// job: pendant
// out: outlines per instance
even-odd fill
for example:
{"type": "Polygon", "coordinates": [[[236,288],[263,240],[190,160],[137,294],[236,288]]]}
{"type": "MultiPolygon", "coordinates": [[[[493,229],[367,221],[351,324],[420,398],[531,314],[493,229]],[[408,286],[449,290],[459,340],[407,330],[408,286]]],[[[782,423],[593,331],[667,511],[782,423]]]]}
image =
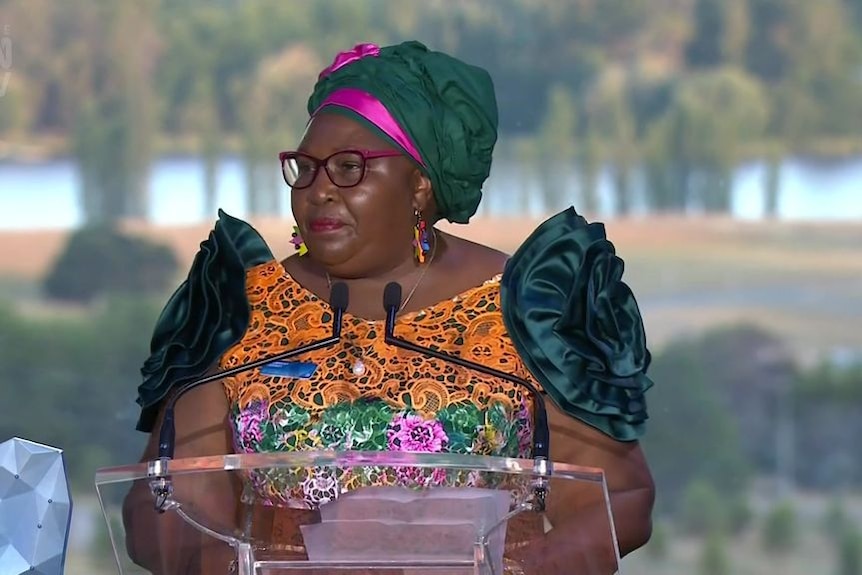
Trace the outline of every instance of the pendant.
{"type": "Polygon", "coordinates": [[[355,376],[361,376],[365,373],[366,367],[364,363],[358,358],[354,363],[352,367],[352,371],[355,376]]]}

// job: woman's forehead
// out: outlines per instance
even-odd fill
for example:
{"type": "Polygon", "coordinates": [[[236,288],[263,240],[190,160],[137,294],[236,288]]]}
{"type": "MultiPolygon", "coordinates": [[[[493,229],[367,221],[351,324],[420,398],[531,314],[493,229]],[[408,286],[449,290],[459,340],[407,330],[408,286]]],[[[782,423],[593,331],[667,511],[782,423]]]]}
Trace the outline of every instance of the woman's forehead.
{"type": "Polygon", "coordinates": [[[323,112],[315,116],[308,125],[299,146],[301,151],[320,157],[328,155],[336,151],[345,149],[382,150],[394,149],[392,145],[380,137],[360,122],[339,113],[323,112]]]}

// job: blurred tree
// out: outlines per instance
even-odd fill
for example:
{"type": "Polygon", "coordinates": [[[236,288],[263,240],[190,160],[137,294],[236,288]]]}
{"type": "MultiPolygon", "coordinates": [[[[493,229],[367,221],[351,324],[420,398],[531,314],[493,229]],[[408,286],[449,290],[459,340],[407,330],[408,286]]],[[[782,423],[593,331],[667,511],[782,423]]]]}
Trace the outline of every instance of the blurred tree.
{"type": "Polygon", "coordinates": [[[852,520],[849,516],[846,509],[848,504],[844,497],[834,496],[831,500],[821,520],[823,531],[826,535],[836,546],[840,546],[841,540],[847,529],[853,526],[852,520]]]}
{"type": "Polygon", "coordinates": [[[713,485],[706,481],[698,479],[693,481],[687,486],[683,496],[682,507],[679,514],[679,523],[687,534],[704,537],[714,533],[723,533],[727,531],[729,518],[727,512],[727,507],[725,502],[713,485]]]}
{"type": "Polygon", "coordinates": [[[748,0],[697,0],[695,6],[693,35],[686,47],[686,61],[692,68],[709,68],[740,65],[744,60],[749,33],[749,11],[748,0]]]}
{"type": "Polygon", "coordinates": [[[781,171],[783,155],[780,144],[776,143],[769,147],[765,159],[766,165],[766,169],[764,177],[764,191],[765,195],[764,208],[764,216],[769,219],[775,219],[778,215],[780,202],[781,182],[781,171]]]}
{"type": "Polygon", "coordinates": [[[761,136],[766,126],[768,110],[765,97],[757,81],[734,69],[723,69],[692,76],[679,82],[667,114],[656,124],[652,137],[664,140],[660,147],[671,152],[672,185],[677,187],[674,196],[688,204],[691,198],[696,198],[707,212],[729,212],[732,187],[731,170],[742,157],[744,144],[761,136]]]}
{"type": "MultiPolygon", "coordinates": [[[[502,132],[512,137],[535,136],[547,120],[553,90],[564,87],[578,108],[578,143],[586,190],[592,188],[601,161],[611,161],[618,211],[626,212],[631,164],[641,164],[647,177],[650,203],[662,210],[683,209],[695,200],[717,210],[726,207],[728,195],[727,150],[738,159],[769,149],[766,188],[768,212],[776,210],[782,159],[790,154],[837,153],[857,147],[862,133],[862,11],[859,0],[824,0],[816,3],[793,0],[603,0],[600,4],[592,0],[504,0],[457,3],[440,0],[396,6],[392,0],[305,2],[293,0],[142,2],[7,0],[0,4],[0,21],[14,23],[16,88],[0,106],[17,110],[0,120],[32,135],[71,138],[71,151],[80,162],[84,209],[95,221],[146,214],[145,182],[156,129],[166,136],[166,144],[193,143],[203,157],[209,204],[215,187],[215,158],[225,151],[239,150],[255,164],[272,160],[271,143],[258,142],[249,107],[262,99],[256,84],[264,61],[278,58],[289,46],[302,46],[321,63],[358,41],[390,42],[415,37],[489,69],[497,87],[502,132]],[[705,76],[724,77],[726,88],[731,73],[759,87],[769,116],[765,132],[760,127],[721,145],[722,154],[710,153],[710,163],[678,153],[717,140],[710,135],[693,142],[678,114],[684,86],[701,85],[694,95],[697,119],[714,107],[717,127],[726,125],[721,82],[706,87],[705,76]],[[591,102],[599,102],[604,124],[592,121],[591,102]],[[612,88],[622,85],[624,98],[612,88]]],[[[249,185],[263,186],[260,175],[249,169],[249,185]]]]}
{"type": "MultiPolygon", "coordinates": [[[[339,52],[350,49],[356,44],[362,42],[374,42],[386,45],[388,36],[386,32],[391,15],[384,2],[377,0],[369,2],[356,2],[352,0],[331,0],[326,2],[318,2],[310,4],[311,18],[314,26],[318,29],[327,29],[329,33],[312,35],[308,39],[315,52],[326,55],[327,60],[339,52]]],[[[306,89],[309,93],[312,87],[310,84],[306,89]]]]}
{"type": "Polygon", "coordinates": [[[278,151],[295,148],[298,144],[308,117],[306,102],[311,89],[323,64],[312,51],[302,45],[294,45],[260,63],[248,95],[247,105],[243,118],[246,136],[245,145],[248,185],[247,189],[249,213],[253,215],[277,215],[281,213],[279,199],[284,189],[277,158],[278,151]]]}
{"type": "Polygon", "coordinates": [[[427,40],[434,46],[448,51],[488,70],[496,85],[501,130],[513,136],[535,134],[546,117],[547,106],[551,99],[551,92],[555,84],[564,82],[567,89],[575,91],[573,84],[584,74],[583,56],[579,56],[565,62],[559,62],[563,46],[547,46],[555,40],[546,37],[547,29],[543,21],[543,12],[516,0],[501,0],[495,3],[497,10],[481,12],[478,7],[469,12],[469,3],[461,3],[462,9],[451,10],[452,3],[445,4],[449,9],[430,13],[426,29],[431,32],[427,40]],[[556,75],[548,74],[548,69],[562,64],[556,75]],[[537,59],[536,54],[544,54],[545,58],[537,59]]]}
{"type": "MultiPolygon", "coordinates": [[[[100,516],[95,528],[95,533],[91,536],[89,548],[88,563],[93,570],[92,575],[111,573],[116,570],[115,553],[112,537],[125,537],[125,528],[121,518],[116,515],[109,515],[107,522],[100,516]]],[[[105,502],[106,506],[115,502],[105,502]]],[[[122,502],[117,502],[119,509],[122,502]]]]}
{"type": "Polygon", "coordinates": [[[161,118],[161,130],[171,137],[180,137],[186,134],[199,136],[201,132],[211,129],[208,117],[209,111],[200,111],[214,105],[216,118],[215,125],[231,130],[237,126],[231,121],[234,106],[229,102],[229,94],[222,71],[228,58],[226,46],[231,40],[232,13],[225,8],[211,3],[185,2],[175,4],[170,11],[159,11],[159,26],[164,46],[156,73],[156,82],[159,87],[161,118]]]}
{"type": "Polygon", "coordinates": [[[763,546],[769,553],[779,553],[788,551],[796,544],[799,535],[798,530],[796,511],[791,501],[781,501],[771,509],[765,518],[763,529],[763,546]]]}
{"type": "Polygon", "coordinates": [[[672,536],[670,532],[670,527],[666,521],[658,520],[653,522],[653,529],[649,540],[644,548],[644,552],[652,559],[657,560],[661,560],[666,559],[669,555],[672,536]]]}
{"type": "Polygon", "coordinates": [[[107,227],[86,227],[74,232],[44,282],[44,291],[49,298],[76,303],[89,303],[95,298],[117,293],[138,294],[162,294],[174,282],[178,267],[175,255],[170,249],[141,238],[129,236],[107,227]]]}
{"type": "Polygon", "coordinates": [[[746,52],[747,69],[756,76],[767,82],[775,82],[783,79],[791,65],[790,58],[790,51],[791,45],[794,40],[790,32],[789,25],[791,3],[786,0],[749,0],[750,10],[750,27],[758,32],[749,36],[746,52]]]}
{"type": "Polygon", "coordinates": [[[604,145],[607,150],[605,154],[612,166],[615,197],[614,213],[621,216],[627,215],[631,209],[632,195],[631,177],[637,158],[637,148],[635,118],[628,97],[627,79],[624,71],[620,68],[610,67],[604,72],[588,95],[587,104],[588,115],[593,132],[604,145]]]}
{"type": "Polygon", "coordinates": [[[10,140],[23,140],[27,133],[32,129],[37,110],[38,100],[27,77],[17,74],[4,75],[0,72],[0,90],[4,91],[0,101],[0,137],[6,138],[10,140]]]}
{"type": "Polygon", "coordinates": [[[0,308],[0,385],[5,391],[0,406],[0,437],[21,436],[65,449],[73,491],[92,491],[93,475],[97,467],[135,461],[139,457],[145,436],[133,430],[138,411],[134,401],[134,384],[140,380],[139,368],[147,353],[149,330],[140,327],[154,325],[159,308],[138,297],[131,301],[112,300],[84,315],[70,314],[36,318],[20,316],[7,308],[0,308]]]}
{"type": "Polygon", "coordinates": [[[769,132],[789,149],[804,150],[809,142],[826,134],[837,135],[859,132],[862,127],[862,84],[858,80],[858,71],[862,65],[862,39],[859,28],[852,29],[853,20],[847,3],[840,0],[827,0],[816,4],[775,0],[752,0],[752,23],[765,33],[751,36],[747,61],[750,70],[767,82],[773,104],[769,132]]]}
{"type": "Polygon", "coordinates": [[[223,150],[221,143],[221,130],[218,113],[215,90],[211,77],[202,72],[196,79],[193,90],[194,98],[194,105],[189,108],[189,123],[193,132],[199,135],[199,146],[204,166],[204,216],[209,217],[216,213],[218,207],[217,202],[217,190],[218,186],[217,175],[219,158],[223,150]]]}
{"type": "Polygon", "coordinates": [[[724,534],[720,532],[712,532],[706,537],[704,541],[700,559],[700,567],[699,571],[700,575],[730,575],[732,572],[730,559],[727,548],[727,543],[724,534]]]}
{"type": "Polygon", "coordinates": [[[751,32],[750,21],[750,11],[749,0],[725,0],[723,16],[722,55],[724,64],[736,67],[743,66],[745,62],[747,46],[751,32]]]}
{"type": "Polygon", "coordinates": [[[853,19],[854,25],[857,30],[862,30],[862,0],[847,0],[846,3],[853,19]]]}
{"type": "Polygon", "coordinates": [[[694,17],[695,27],[692,39],[686,47],[686,59],[688,64],[693,67],[716,67],[723,64],[723,38],[726,22],[724,17],[725,9],[725,0],[696,0],[694,17]]]}
{"type": "Polygon", "coordinates": [[[838,575],[862,575],[862,533],[856,525],[851,525],[846,528],[842,534],[838,548],[838,575]]]}
{"type": "Polygon", "coordinates": [[[862,484],[862,462],[858,456],[858,442],[856,438],[862,435],[862,364],[853,364],[842,366],[827,362],[813,367],[800,374],[792,398],[796,427],[806,432],[797,434],[795,442],[797,464],[794,469],[797,481],[806,486],[822,488],[843,489],[862,484]]]}
{"type": "Polygon", "coordinates": [[[672,125],[667,121],[657,121],[649,125],[643,141],[643,158],[647,182],[646,193],[647,205],[651,212],[684,211],[686,205],[689,168],[684,157],[676,158],[672,156],[676,134],[671,131],[672,125]]]}
{"type": "MultiPolygon", "coordinates": [[[[495,156],[494,165],[499,166],[504,163],[509,163],[509,158],[513,158],[512,163],[515,172],[521,171],[522,177],[512,179],[513,183],[517,186],[514,190],[514,200],[520,213],[529,214],[531,210],[531,198],[535,196],[532,192],[537,189],[539,195],[546,199],[546,191],[553,185],[547,176],[544,169],[545,162],[541,156],[541,148],[538,137],[522,137],[516,139],[508,146],[501,146],[495,149],[495,156]],[[508,156],[504,149],[513,150],[508,156]]],[[[487,206],[488,202],[483,200],[479,207],[487,206]]],[[[495,167],[495,171],[500,171],[500,167],[495,167]]],[[[541,208],[547,210],[547,204],[541,208]]]]}
{"type": "Polygon", "coordinates": [[[778,336],[754,326],[740,325],[714,330],[704,335],[698,344],[702,352],[701,359],[705,373],[709,373],[709,385],[717,394],[725,410],[732,414],[741,437],[747,438],[741,445],[745,459],[764,473],[775,474],[782,472],[789,474],[791,470],[779,469],[784,442],[784,422],[792,416],[787,399],[792,396],[798,372],[792,352],[778,336]]]}
{"type": "Polygon", "coordinates": [[[176,7],[171,18],[161,18],[167,45],[156,74],[160,89],[162,117],[161,128],[166,137],[177,139],[192,137],[195,151],[199,151],[203,165],[204,217],[211,217],[217,209],[218,165],[220,156],[225,152],[223,118],[220,106],[221,89],[216,84],[219,53],[219,35],[228,32],[230,22],[226,10],[213,5],[200,6],[191,12],[187,3],[176,7]]]}
{"type": "Polygon", "coordinates": [[[709,484],[724,498],[743,492],[747,485],[750,469],[745,457],[736,422],[726,407],[714,381],[715,369],[709,359],[710,347],[703,341],[672,342],[661,354],[656,356],[650,370],[651,378],[662,383],[650,391],[650,429],[642,442],[656,480],[658,497],[656,506],[663,511],[674,511],[679,507],[684,492],[692,482],[699,481],[709,484]]]}
{"type": "Polygon", "coordinates": [[[748,498],[746,493],[738,493],[727,505],[727,524],[728,532],[732,535],[738,535],[744,531],[751,523],[754,517],[754,513],[749,504],[748,498]]]}
{"type": "MultiPolygon", "coordinates": [[[[578,119],[575,103],[568,89],[558,84],[552,88],[548,95],[549,101],[546,108],[547,112],[536,138],[536,152],[537,168],[543,200],[543,210],[550,211],[557,209],[561,203],[572,203],[573,190],[567,188],[573,180],[575,163],[578,148],[577,141],[578,119]]],[[[578,207],[580,211],[589,211],[586,205],[578,207]]]]}
{"type": "Polygon", "coordinates": [[[589,120],[585,120],[586,127],[582,129],[581,140],[578,150],[577,161],[580,184],[581,200],[583,213],[595,216],[599,210],[598,183],[601,164],[600,146],[597,134],[591,126],[589,120]]]}
{"type": "Polygon", "coordinates": [[[92,60],[89,70],[89,95],[84,101],[77,102],[77,123],[72,146],[81,174],[81,202],[86,220],[91,223],[108,223],[124,217],[143,218],[147,217],[148,203],[146,192],[151,153],[155,109],[151,80],[156,54],[156,39],[153,27],[155,0],[134,3],[124,2],[113,4],[97,3],[93,0],[82,0],[76,17],[85,19],[93,36],[89,56],[92,60]]]}

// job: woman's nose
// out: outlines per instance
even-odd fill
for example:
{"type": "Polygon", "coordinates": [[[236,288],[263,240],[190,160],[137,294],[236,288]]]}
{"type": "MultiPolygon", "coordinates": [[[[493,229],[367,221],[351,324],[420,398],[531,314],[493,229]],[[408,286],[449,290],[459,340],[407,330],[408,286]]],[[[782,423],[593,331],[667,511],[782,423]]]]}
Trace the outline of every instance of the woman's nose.
{"type": "Polygon", "coordinates": [[[314,203],[325,203],[334,199],[337,192],[337,187],[331,180],[327,171],[322,166],[315,174],[313,181],[306,190],[307,195],[310,201],[314,203]]]}

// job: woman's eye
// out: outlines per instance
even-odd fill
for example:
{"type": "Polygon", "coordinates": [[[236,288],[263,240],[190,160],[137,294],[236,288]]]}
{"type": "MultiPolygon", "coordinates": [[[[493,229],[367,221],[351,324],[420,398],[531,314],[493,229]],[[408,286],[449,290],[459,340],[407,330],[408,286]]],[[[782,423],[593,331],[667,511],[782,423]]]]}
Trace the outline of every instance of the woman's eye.
{"type": "Polygon", "coordinates": [[[302,174],[312,172],[315,167],[313,163],[306,161],[297,162],[297,169],[298,173],[302,174]]]}
{"type": "Polygon", "coordinates": [[[338,169],[342,171],[353,171],[361,169],[361,163],[355,161],[349,160],[345,160],[338,163],[338,169]]]}

